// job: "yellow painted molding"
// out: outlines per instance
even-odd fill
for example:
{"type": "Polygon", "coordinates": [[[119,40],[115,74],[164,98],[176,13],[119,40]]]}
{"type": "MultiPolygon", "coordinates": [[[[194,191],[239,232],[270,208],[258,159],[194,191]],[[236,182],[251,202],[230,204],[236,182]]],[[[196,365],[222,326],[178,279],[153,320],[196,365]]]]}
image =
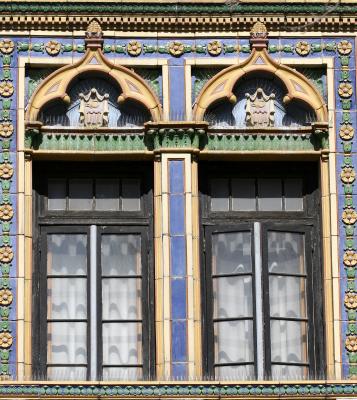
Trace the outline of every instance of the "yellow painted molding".
{"type": "Polygon", "coordinates": [[[236,98],[233,92],[234,87],[238,81],[253,73],[265,73],[277,77],[284,85],[286,89],[286,93],[283,100],[286,104],[295,99],[299,100],[308,105],[315,111],[318,122],[326,122],[328,117],[327,112],[327,107],[318,91],[302,74],[291,68],[276,61],[270,57],[266,49],[263,49],[253,49],[251,56],[242,63],[228,67],[217,74],[206,83],[199,96],[194,107],[194,120],[201,121],[204,119],[204,115],[208,108],[219,101],[227,100],[235,104],[236,98]]]}

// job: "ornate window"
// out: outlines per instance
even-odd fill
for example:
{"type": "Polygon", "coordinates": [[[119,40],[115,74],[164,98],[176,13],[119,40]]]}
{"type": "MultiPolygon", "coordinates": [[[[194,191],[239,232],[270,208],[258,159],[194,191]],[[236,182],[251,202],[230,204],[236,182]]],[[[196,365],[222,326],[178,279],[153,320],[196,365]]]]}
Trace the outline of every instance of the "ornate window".
{"type": "Polygon", "coordinates": [[[35,305],[33,331],[34,344],[33,361],[35,378],[54,380],[139,380],[152,377],[154,369],[153,305],[152,296],[153,285],[152,266],[153,255],[149,243],[152,233],[152,207],[151,178],[148,166],[111,164],[96,165],[95,169],[89,165],[46,164],[40,163],[34,167],[37,220],[36,227],[38,252],[35,257],[34,301],[35,305]]]}
{"type": "Polygon", "coordinates": [[[202,244],[205,251],[202,260],[202,286],[204,297],[204,349],[205,371],[209,378],[234,380],[273,379],[302,379],[322,377],[324,373],[321,281],[318,192],[317,187],[317,167],[313,164],[279,164],[274,168],[266,164],[225,164],[212,166],[201,163],[201,202],[202,244]]]}

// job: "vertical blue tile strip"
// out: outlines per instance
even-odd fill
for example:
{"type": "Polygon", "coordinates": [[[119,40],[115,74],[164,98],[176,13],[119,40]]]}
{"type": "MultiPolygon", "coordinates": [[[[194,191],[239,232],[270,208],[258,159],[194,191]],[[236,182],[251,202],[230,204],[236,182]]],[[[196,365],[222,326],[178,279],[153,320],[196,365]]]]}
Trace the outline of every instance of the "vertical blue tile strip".
{"type": "Polygon", "coordinates": [[[181,59],[174,59],[176,65],[170,65],[169,68],[169,80],[170,102],[170,119],[179,121],[181,120],[185,120],[185,80],[183,60],[181,59]],[[178,66],[177,64],[182,64],[178,66]]]}
{"type": "Polygon", "coordinates": [[[171,374],[173,379],[186,379],[188,370],[187,357],[187,293],[186,270],[186,249],[185,226],[185,188],[184,181],[185,177],[184,166],[184,160],[168,160],[169,180],[169,221],[170,233],[169,237],[170,245],[170,277],[171,299],[171,374]]]}

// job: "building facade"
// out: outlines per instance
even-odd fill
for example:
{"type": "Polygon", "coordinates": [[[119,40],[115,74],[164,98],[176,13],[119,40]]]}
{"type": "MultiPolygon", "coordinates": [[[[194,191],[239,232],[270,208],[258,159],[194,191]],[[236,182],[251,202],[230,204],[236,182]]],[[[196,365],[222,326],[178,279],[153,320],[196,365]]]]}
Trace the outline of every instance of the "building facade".
{"type": "Polygon", "coordinates": [[[67,2],[47,0],[0,3],[1,22],[0,51],[0,144],[0,209],[1,231],[0,256],[0,398],[76,398],[194,398],[303,398],[357,398],[357,377],[356,198],[356,33],[357,5],[349,0],[304,3],[296,1],[203,1],[67,2]]]}

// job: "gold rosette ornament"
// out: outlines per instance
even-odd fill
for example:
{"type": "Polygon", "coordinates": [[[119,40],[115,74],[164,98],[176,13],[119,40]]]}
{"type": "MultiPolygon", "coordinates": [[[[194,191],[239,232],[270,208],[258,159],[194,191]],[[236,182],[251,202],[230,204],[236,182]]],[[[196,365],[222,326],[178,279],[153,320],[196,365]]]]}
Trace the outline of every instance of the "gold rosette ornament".
{"type": "Polygon", "coordinates": [[[337,49],[339,53],[339,54],[344,55],[348,55],[351,53],[352,49],[352,45],[349,41],[345,40],[342,40],[342,41],[338,43],[337,49]]]}
{"type": "Polygon", "coordinates": [[[309,54],[311,49],[311,47],[309,43],[305,41],[299,41],[296,45],[295,47],[296,53],[300,55],[301,56],[305,56],[309,54]]]}
{"type": "Polygon", "coordinates": [[[14,92],[14,88],[11,82],[7,82],[1,82],[0,85],[0,95],[3,97],[11,97],[14,92]]]}
{"type": "Polygon", "coordinates": [[[353,209],[347,209],[343,211],[342,215],[342,219],[345,224],[350,225],[354,224],[356,222],[357,218],[357,214],[355,210],[353,209]]]}
{"type": "Polygon", "coordinates": [[[357,308],[357,294],[355,293],[347,293],[345,296],[344,301],[345,307],[349,309],[353,309],[357,308]]]}
{"type": "Polygon", "coordinates": [[[172,41],[169,46],[169,50],[170,54],[176,57],[177,57],[181,56],[184,52],[184,44],[179,41],[172,41]]]}
{"type": "Polygon", "coordinates": [[[3,122],[1,123],[0,124],[0,136],[6,138],[11,136],[14,130],[14,128],[12,124],[8,122],[3,122]]]}
{"type": "Polygon", "coordinates": [[[222,51],[222,46],[220,42],[221,41],[215,40],[208,43],[207,48],[208,53],[213,56],[218,56],[222,51]]]}
{"type": "Polygon", "coordinates": [[[348,250],[344,253],[343,258],[343,263],[348,267],[353,267],[357,265],[357,253],[356,253],[352,250],[348,250]]]}
{"type": "Polygon", "coordinates": [[[343,98],[347,98],[351,97],[353,93],[353,89],[351,84],[346,82],[341,82],[338,89],[339,96],[343,98]]]}
{"type": "Polygon", "coordinates": [[[351,167],[345,167],[342,171],[340,175],[341,179],[344,183],[350,183],[354,182],[356,177],[356,173],[354,169],[351,167]]]}
{"type": "Polygon", "coordinates": [[[339,136],[340,134],[341,139],[346,140],[351,140],[354,136],[354,129],[352,125],[350,125],[344,124],[340,129],[339,136]]]}
{"type": "Polygon", "coordinates": [[[345,341],[345,346],[348,351],[353,352],[357,351],[357,336],[353,335],[349,336],[348,336],[345,341]]]}
{"type": "Polygon", "coordinates": [[[12,247],[6,246],[2,246],[4,247],[0,247],[0,262],[8,263],[12,261],[13,257],[13,252],[11,248],[12,247]]]}
{"type": "Polygon", "coordinates": [[[132,56],[136,56],[140,55],[141,51],[142,51],[142,47],[141,43],[135,40],[131,41],[127,44],[127,52],[132,56]]]}
{"type": "Polygon", "coordinates": [[[1,332],[0,335],[0,347],[3,348],[8,348],[12,345],[13,339],[11,334],[7,332],[1,332]]]}
{"type": "Polygon", "coordinates": [[[4,306],[10,305],[11,304],[13,300],[13,296],[11,291],[8,289],[1,289],[0,292],[0,304],[4,306]]]}
{"type": "Polygon", "coordinates": [[[1,41],[0,42],[0,52],[4,54],[9,54],[13,52],[15,47],[15,45],[13,41],[9,39],[5,39],[1,41]]]}
{"type": "Polygon", "coordinates": [[[6,179],[10,179],[12,177],[13,173],[13,167],[8,163],[3,163],[5,164],[0,164],[0,178],[6,179]]]}
{"type": "Polygon", "coordinates": [[[51,40],[45,45],[45,49],[48,54],[52,56],[58,55],[59,53],[61,48],[61,44],[58,42],[54,40],[51,40]]]}
{"type": "Polygon", "coordinates": [[[10,220],[13,216],[13,208],[9,205],[5,204],[5,205],[0,206],[0,220],[6,221],[10,220]]]}

